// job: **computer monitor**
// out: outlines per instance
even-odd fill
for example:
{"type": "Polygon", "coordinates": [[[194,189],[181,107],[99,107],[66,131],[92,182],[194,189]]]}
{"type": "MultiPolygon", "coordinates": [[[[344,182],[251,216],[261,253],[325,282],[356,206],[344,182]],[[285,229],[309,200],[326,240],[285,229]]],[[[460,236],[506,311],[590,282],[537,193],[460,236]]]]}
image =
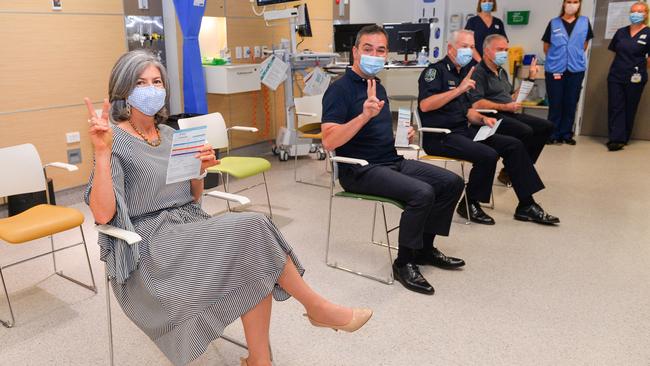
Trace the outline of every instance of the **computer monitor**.
{"type": "Polygon", "coordinates": [[[297,33],[302,37],[312,37],[312,32],[309,15],[307,4],[302,4],[295,7],[298,9],[298,18],[297,33]]]}
{"type": "Polygon", "coordinates": [[[430,29],[430,23],[386,23],[383,27],[388,35],[389,51],[405,55],[404,61],[408,61],[408,55],[412,53],[416,53],[422,49],[422,47],[429,47],[430,29]]]}
{"type": "Polygon", "coordinates": [[[352,48],[355,43],[357,34],[361,28],[369,25],[373,25],[373,23],[365,23],[361,24],[336,24],[333,26],[334,36],[334,52],[351,52],[352,48]]]}
{"type": "Polygon", "coordinates": [[[281,3],[291,2],[298,1],[296,0],[256,0],[257,7],[258,6],[263,6],[281,3]]]}

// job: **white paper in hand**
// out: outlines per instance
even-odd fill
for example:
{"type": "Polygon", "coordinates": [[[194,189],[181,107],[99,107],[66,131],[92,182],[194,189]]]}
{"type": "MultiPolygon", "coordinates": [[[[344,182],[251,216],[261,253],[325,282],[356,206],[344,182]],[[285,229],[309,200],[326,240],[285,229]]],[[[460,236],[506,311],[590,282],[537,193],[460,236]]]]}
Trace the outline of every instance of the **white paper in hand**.
{"type": "Polygon", "coordinates": [[[398,118],[395,142],[394,147],[408,147],[409,145],[408,132],[411,125],[411,111],[406,108],[399,108],[398,114],[398,118]]]}
{"type": "Polygon", "coordinates": [[[175,183],[195,178],[200,175],[200,171],[201,161],[195,157],[200,150],[206,143],[206,136],[207,126],[200,126],[191,128],[178,130],[173,133],[172,145],[168,162],[167,174],[166,179],[166,184],[175,183]]]}
{"type": "Polygon", "coordinates": [[[527,99],[535,84],[530,81],[526,80],[521,83],[521,84],[518,95],[516,101],[518,103],[520,103],[527,99]]]}
{"type": "Polygon", "coordinates": [[[477,142],[482,141],[490,137],[495,134],[499,126],[502,121],[502,118],[495,123],[494,127],[490,127],[486,125],[481,127],[476,135],[473,140],[473,141],[477,142]]]}

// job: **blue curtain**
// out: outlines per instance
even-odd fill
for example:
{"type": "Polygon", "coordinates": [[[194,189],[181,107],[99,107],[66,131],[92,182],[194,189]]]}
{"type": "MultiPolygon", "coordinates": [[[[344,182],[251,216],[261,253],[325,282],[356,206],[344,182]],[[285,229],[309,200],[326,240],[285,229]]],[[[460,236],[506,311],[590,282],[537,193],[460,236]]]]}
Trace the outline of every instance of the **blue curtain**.
{"type": "Polygon", "coordinates": [[[184,113],[193,113],[204,114],[208,113],[206,94],[206,88],[200,52],[198,37],[205,6],[194,6],[194,0],[173,0],[183,36],[183,75],[184,113]]]}

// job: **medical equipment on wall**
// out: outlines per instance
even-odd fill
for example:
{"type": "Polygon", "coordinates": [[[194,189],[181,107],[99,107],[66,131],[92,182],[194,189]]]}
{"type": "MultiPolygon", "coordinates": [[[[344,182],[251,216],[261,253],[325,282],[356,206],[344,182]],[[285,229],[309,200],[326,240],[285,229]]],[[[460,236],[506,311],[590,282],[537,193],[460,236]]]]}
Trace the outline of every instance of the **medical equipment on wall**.
{"type": "Polygon", "coordinates": [[[431,27],[430,28],[429,47],[428,45],[430,61],[435,62],[445,57],[446,53],[446,42],[447,34],[445,30],[446,7],[447,1],[443,0],[420,0],[417,5],[414,16],[414,20],[420,23],[429,23],[431,27]]]}
{"type": "Polygon", "coordinates": [[[317,152],[312,139],[298,138],[297,123],[295,116],[294,93],[294,72],[333,63],[338,55],[334,53],[308,52],[297,52],[296,30],[298,25],[299,9],[291,7],[286,9],[278,10],[263,10],[262,14],[267,26],[273,26],[269,22],[284,20],[289,20],[290,38],[289,42],[282,42],[282,48],[271,51],[273,55],[288,65],[284,82],[284,102],[286,122],[286,126],[279,129],[273,152],[278,155],[280,161],[287,161],[289,157],[302,156],[317,152]]]}
{"type": "Polygon", "coordinates": [[[125,21],[128,50],[130,51],[138,49],[147,49],[157,56],[163,65],[166,65],[163,20],[163,16],[147,16],[125,15],[125,21]]]}

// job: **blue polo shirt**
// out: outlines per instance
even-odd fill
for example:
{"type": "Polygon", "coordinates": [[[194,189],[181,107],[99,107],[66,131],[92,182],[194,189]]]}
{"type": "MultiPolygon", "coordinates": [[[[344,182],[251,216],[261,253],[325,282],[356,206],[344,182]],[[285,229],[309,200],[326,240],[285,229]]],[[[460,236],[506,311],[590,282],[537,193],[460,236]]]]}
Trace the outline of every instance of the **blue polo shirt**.
{"type": "Polygon", "coordinates": [[[492,19],[493,19],[492,23],[489,28],[480,16],[477,15],[468,19],[466,24],[465,29],[474,31],[475,47],[479,55],[483,56],[483,45],[485,38],[490,35],[495,34],[499,34],[507,38],[504,25],[502,21],[498,18],[493,16],[492,19]]]}
{"type": "Polygon", "coordinates": [[[642,82],[648,81],[648,73],[646,68],[648,56],[650,53],[650,28],[646,27],[640,30],[633,38],[630,33],[630,25],[617,30],[609,45],[609,50],[617,53],[611,65],[607,81],[621,83],[629,83],[633,74],[638,71],[642,77],[642,82]]]}
{"type": "MultiPolygon", "coordinates": [[[[336,155],[367,160],[370,164],[384,164],[398,161],[402,159],[397,153],[394,147],[394,140],[392,118],[385,88],[381,85],[380,80],[376,79],[376,97],[386,103],[380,113],[372,119],[358,131],[356,135],[345,144],[336,149],[336,155]]],[[[363,110],[363,105],[367,98],[367,80],[355,73],[352,69],[348,68],[344,75],[330,85],[324,95],[322,100],[323,114],[322,119],[323,123],[333,123],[344,124],[360,115],[363,110]]],[[[345,171],[347,163],[339,166],[345,171]]]]}

